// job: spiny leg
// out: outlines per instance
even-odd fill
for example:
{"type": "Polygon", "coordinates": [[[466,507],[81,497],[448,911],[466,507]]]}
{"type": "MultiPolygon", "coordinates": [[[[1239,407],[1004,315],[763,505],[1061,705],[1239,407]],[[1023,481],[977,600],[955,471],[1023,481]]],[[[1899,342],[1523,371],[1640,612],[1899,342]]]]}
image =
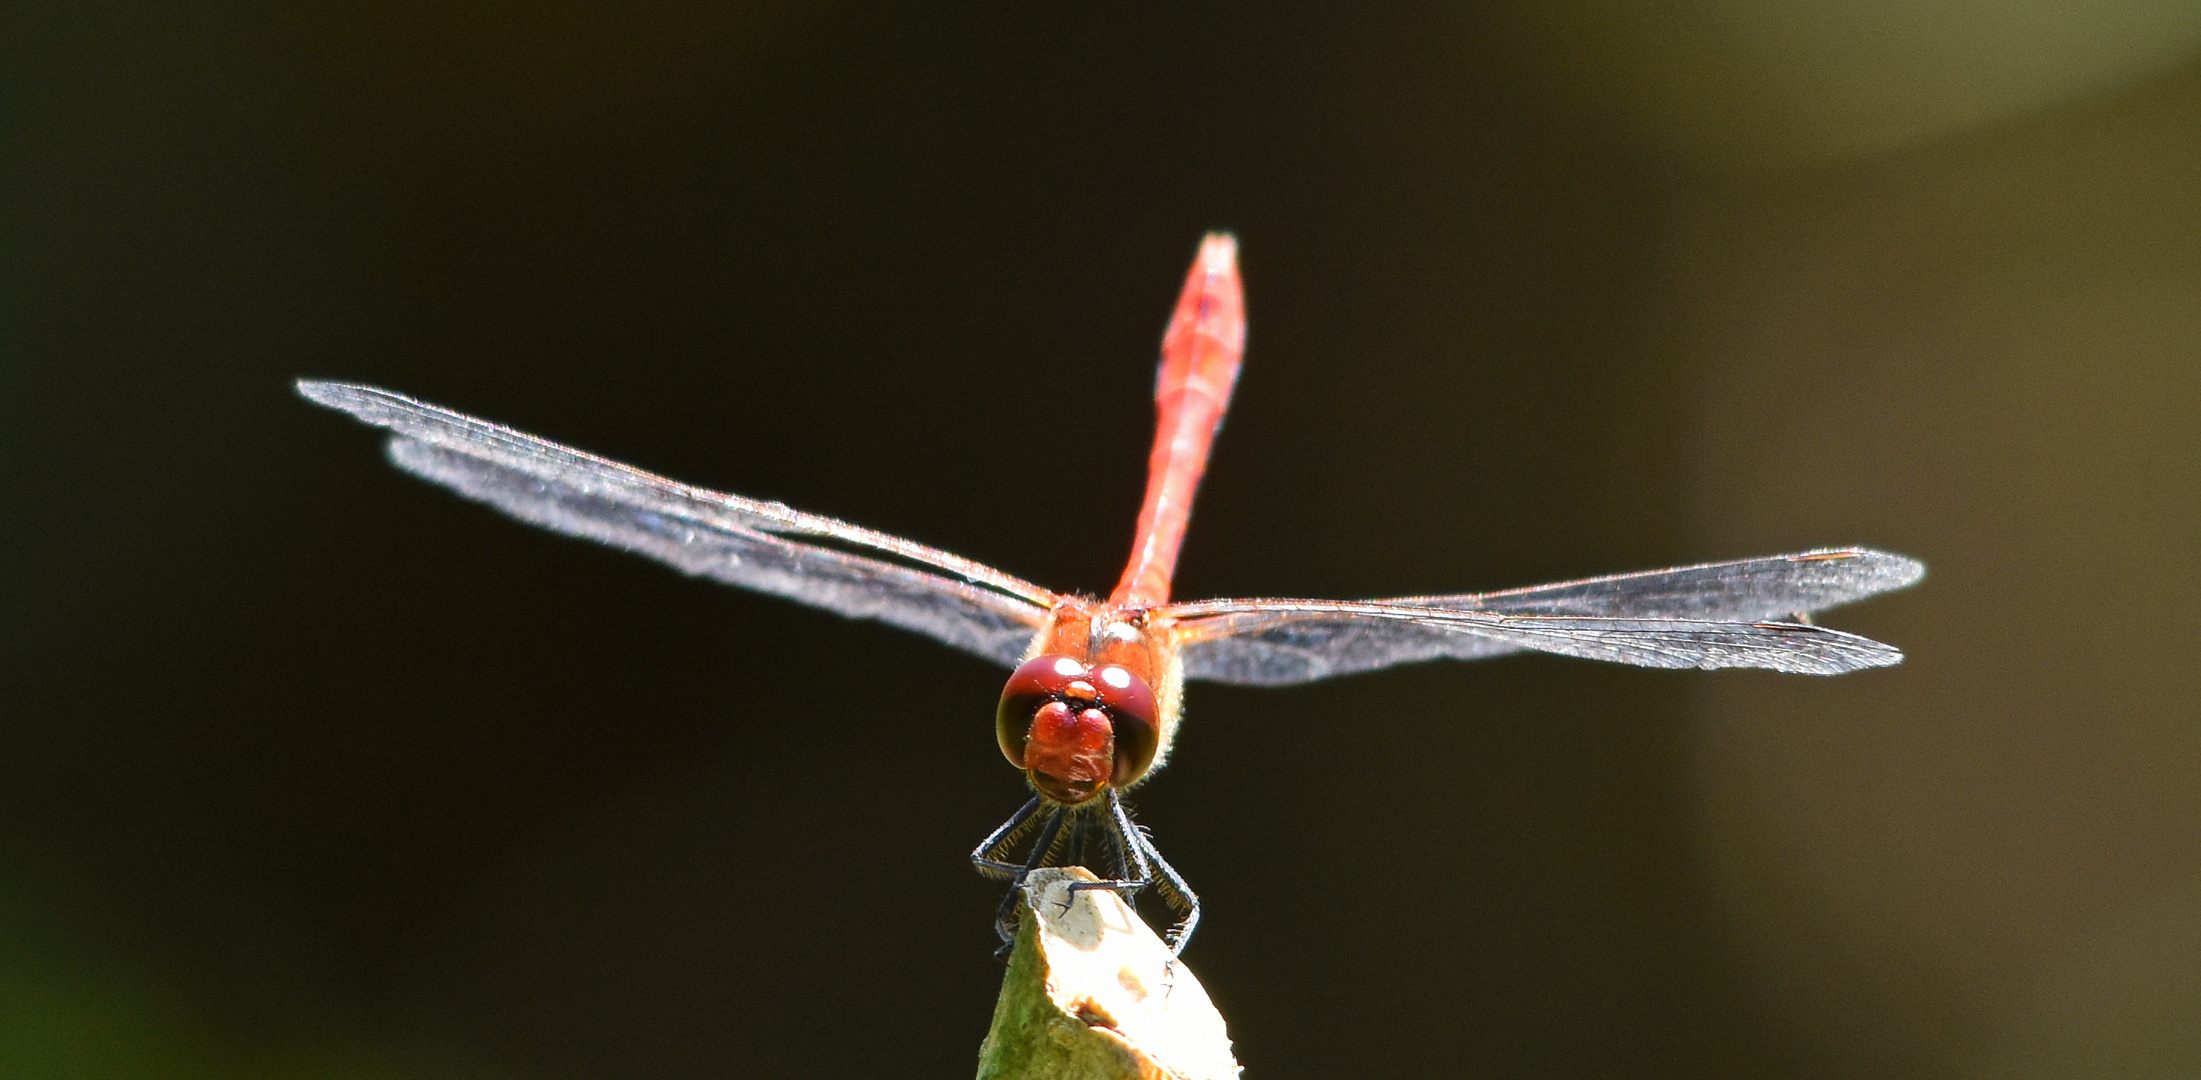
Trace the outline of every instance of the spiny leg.
{"type": "Polygon", "coordinates": [[[1017,868],[1015,878],[997,913],[996,930],[1003,943],[996,956],[1005,956],[1013,947],[1018,923],[1012,917],[1029,874],[1042,864],[1059,839],[1066,813],[1065,809],[1057,808],[1047,815],[1044,827],[1035,842],[1030,858],[1021,868],[1017,868]]]}
{"type": "Polygon", "coordinates": [[[1114,891],[1129,899],[1154,881],[1146,859],[1146,846],[1139,842],[1117,792],[1111,788],[1107,796],[1107,811],[1110,836],[1114,840],[1119,859],[1118,871],[1123,875],[1121,879],[1071,883],[1068,888],[1071,894],[1082,891],[1103,890],[1114,891]]]}
{"type": "Polygon", "coordinates": [[[1061,865],[1066,866],[1083,866],[1085,842],[1089,829],[1088,815],[1081,813],[1075,813],[1069,823],[1069,844],[1067,853],[1061,865]]]}
{"type": "Polygon", "coordinates": [[[975,848],[971,854],[971,861],[982,875],[998,880],[1010,880],[1029,870],[1028,866],[1008,861],[1003,857],[1008,849],[1012,847],[1024,828],[1042,804],[1042,800],[1035,796],[975,848]]]}
{"type": "Polygon", "coordinates": [[[1169,865],[1154,846],[1151,839],[1134,826],[1131,832],[1158,872],[1157,888],[1167,905],[1183,914],[1183,918],[1165,934],[1165,942],[1169,944],[1173,958],[1180,956],[1187,944],[1200,918],[1200,905],[1197,897],[1174,868],[1169,865]]]}
{"type": "Polygon", "coordinates": [[[1167,863],[1144,830],[1132,822],[1117,793],[1111,789],[1107,813],[1122,862],[1121,872],[1126,880],[1071,883],[1071,892],[1107,888],[1129,898],[1148,885],[1156,886],[1166,905],[1183,916],[1164,936],[1174,958],[1181,954],[1198,922],[1200,911],[1198,899],[1179,874],[1167,863]]]}

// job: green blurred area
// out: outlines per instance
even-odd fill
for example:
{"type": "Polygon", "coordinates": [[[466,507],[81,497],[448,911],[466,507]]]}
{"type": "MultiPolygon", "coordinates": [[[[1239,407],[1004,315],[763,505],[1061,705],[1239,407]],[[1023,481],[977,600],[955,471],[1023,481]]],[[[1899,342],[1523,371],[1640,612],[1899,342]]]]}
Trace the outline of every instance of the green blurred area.
{"type": "Polygon", "coordinates": [[[0,903],[0,1075],[59,1080],[122,1080],[182,1078],[352,1080],[403,1077],[475,1077],[494,1075],[422,1058],[421,1047],[274,1002],[261,1002],[249,1016],[225,1010],[219,996],[174,970],[163,970],[131,943],[139,928],[86,919],[97,899],[63,894],[54,887],[68,874],[23,860],[8,861],[0,903]]]}
{"type": "Polygon", "coordinates": [[[1516,31],[1553,93],[1704,166],[1720,170],[1821,165],[2013,120],[2055,104],[2105,92],[2188,64],[2201,31],[2201,9],[2171,0],[1978,4],[1952,0],[1904,3],[1716,1],[1690,5],[1614,2],[1523,5],[1491,14],[1516,31]]]}

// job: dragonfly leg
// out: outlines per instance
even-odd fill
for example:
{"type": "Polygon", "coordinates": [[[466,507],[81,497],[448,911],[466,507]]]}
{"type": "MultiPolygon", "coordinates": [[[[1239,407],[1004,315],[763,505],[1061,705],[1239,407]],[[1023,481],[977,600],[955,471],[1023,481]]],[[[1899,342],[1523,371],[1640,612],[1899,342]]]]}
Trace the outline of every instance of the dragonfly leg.
{"type": "Polygon", "coordinates": [[[1165,942],[1170,946],[1172,958],[1181,955],[1200,919],[1200,905],[1197,895],[1192,891],[1178,872],[1166,862],[1143,831],[1134,830],[1137,840],[1153,863],[1158,875],[1157,889],[1168,906],[1182,914],[1181,920],[1165,934],[1165,942]]]}
{"type": "MultiPolygon", "coordinates": [[[[1060,838],[1067,811],[1058,808],[1047,815],[1039,836],[1035,841],[1030,858],[1023,866],[1014,868],[1015,876],[1010,889],[997,912],[996,929],[1002,944],[996,956],[1006,956],[1013,947],[1018,923],[1015,913],[1025,883],[1031,871],[1041,866],[1060,838]]],[[[1012,818],[1012,822],[1002,827],[1013,837],[1018,820],[1012,818]]],[[[1037,799],[1018,816],[1027,817],[1039,804],[1037,799]]]]}
{"type": "Polygon", "coordinates": [[[1071,890],[1107,889],[1129,896],[1150,885],[1155,886],[1166,904],[1182,917],[1164,936],[1173,957],[1181,954],[1199,920],[1200,910],[1198,899],[1181,876],[1163,858],[1144,829],[1132,822],[1113,790],[1110,794],[1109,816],[1114,827],[1112,831],[1124,858],[1123,872],[1127,880],[1072,883],[1071,890]]]}
{"type": "Polygon", "coordinates": [[[1071,883],[1068,890],[1072,895],[1081,891],[1105,890],[1116,892],[1127,897],[1135,897],[1138,892],[1154,882],[1146,857],[1147,846],[1141,844],[1117,793],[1112,789],[1108,794],[1107,820],[1118,858],[1117,869],[1121,879],[1071,883]]]}
{"type": "Polygon", "coordinates": [[[1043,802],[1035,796],[976,847],[971,854],[971,861],[982,875],[999,880],[1012,880],[1029,869],[1026,865],[1008,861],[1004,857],[1043,802]]]}
{"type": "Polygon", "coordinates": [[[1069,824],[1069,845],[1062,866],[1084,866],[1085,843],[1090,827],[1088,815],[1076,813],[1069,824]]]}

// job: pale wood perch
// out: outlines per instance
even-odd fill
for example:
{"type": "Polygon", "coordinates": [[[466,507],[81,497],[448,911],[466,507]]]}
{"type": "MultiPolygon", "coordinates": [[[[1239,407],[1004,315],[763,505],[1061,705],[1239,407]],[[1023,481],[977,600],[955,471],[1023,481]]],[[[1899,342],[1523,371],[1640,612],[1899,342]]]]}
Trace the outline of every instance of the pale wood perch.
{"type": "Polygon", "coordinates": [[[1240,1073],[1223,1020],[1186,964],[1172,961],[1167,947],[1120,897],[1106,890],[1070,891],[1069,882],[1098,880],[1082,867],[1035,869],[1028,878],[1023,918],[989,1032],[981,1048],[978,1080],[1236,1080],[1240,1073]]]}

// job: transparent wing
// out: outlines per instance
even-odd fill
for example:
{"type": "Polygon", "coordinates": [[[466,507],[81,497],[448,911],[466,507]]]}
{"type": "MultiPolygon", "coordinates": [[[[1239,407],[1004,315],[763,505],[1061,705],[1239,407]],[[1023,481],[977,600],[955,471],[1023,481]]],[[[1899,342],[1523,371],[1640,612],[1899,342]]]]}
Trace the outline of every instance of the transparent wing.
{"type": "Polygon", "coordinates": [[[1170,606],[1165,612],[1179,622],[1187,678],[1276,686],[1415,661],[1442,658],[1471,659],[1529,649],[1655,667],[1757,667],[1790,672],[1828,674],[1900,662],[1901,653],[1890,646],[1803,623],[1809,614],[1915,583],[1925,570],[1916,560],[1866,549],[1844,548],[1611,576],[1486,594],[1411,597],[1361,603],[1310,601],[1214,601],[1170,606]]]}
{"type": "Polygon", "coordinates": [[[1840,548],[1614,575],[1492,593],[1405,598],[1383,601],[1394,605],[1533,614],[1752,621],[1815,613],[1916,583],[1925,574],[1923,564],[1903,556],[1861,548],[1840,548]]]}
{"type": "Polygon", "coordinates": [[[1050,591],[946,552],[769,502],[696,488],[494,424],[373,387],[303,380],[296,387],[306,399],[391,431],[388,456],[400,468],[529,523],[644,555],[687,573],[782,597],[847,616],[887,622],[1012,667],[1018,662],[1055,599],[1050,591]],[[944,572],[948,576],[791,538],[799,537],[860,548],[944,572]]]}

